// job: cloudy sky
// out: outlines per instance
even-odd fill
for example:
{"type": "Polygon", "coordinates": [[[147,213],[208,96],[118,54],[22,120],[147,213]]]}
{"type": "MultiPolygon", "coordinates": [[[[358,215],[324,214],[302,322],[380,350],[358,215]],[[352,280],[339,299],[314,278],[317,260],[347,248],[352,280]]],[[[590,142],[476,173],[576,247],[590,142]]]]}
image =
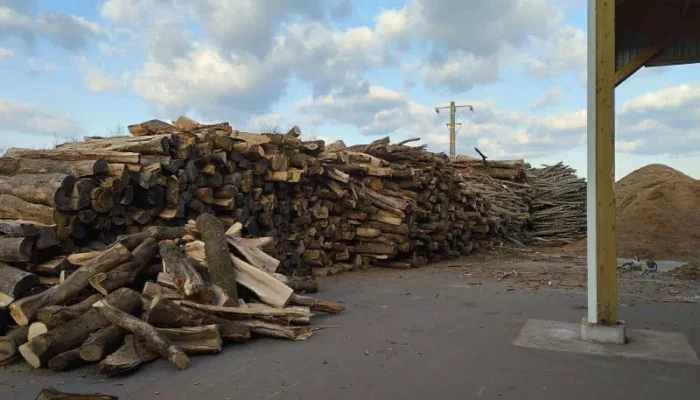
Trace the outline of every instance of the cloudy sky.
{"type": "MultiPolygon", "coordinates": [[[[395,141],[418,136],[435,151],[448,151],[447,113],[436,114],[433,107],[448,105],[450,100],[474,106],[474,111],[459,111],[458,153],[474,155],[474,145],[492,158],[523,157],[533,164],[565,161],[585,176],[586,82],[586,0],[60,0],[0,0],[0,147],[43,147],[87,135],[105,135],[126,130],[124,126],[154,118],[173,120],[183,113],[202,122],[230,121],[235,128],[252,130],[299,125],[307,138],[342,139],[349,144],[364,143],[390,134],[395,141]]],[[[642,70],[617,89],[617,178],[647,163],[663,162],[700,179],[700,65],[642,70]]]]}

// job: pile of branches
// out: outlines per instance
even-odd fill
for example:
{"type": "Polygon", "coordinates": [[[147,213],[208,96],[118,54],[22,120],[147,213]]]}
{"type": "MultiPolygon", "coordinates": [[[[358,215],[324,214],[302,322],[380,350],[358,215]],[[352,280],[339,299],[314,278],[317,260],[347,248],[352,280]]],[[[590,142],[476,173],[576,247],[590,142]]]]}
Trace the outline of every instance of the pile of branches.
{"type": "Polygon", "coordinates": [[[256,335],[294,340],[306,340],[315,330],[309,324],[313,311],[336,313],[343,310],[343,306],[294,293],[287,277],[274,273],[280,262],[263,251],[274,240],[270,238],[244,239],[236,228],[225,232],[222,223],[211,214],[204,213],[185,227],[151,227],[138,233],[127,235],[103,250],[82,255],[79,268],[66,271],[59,282],[45,290],[34,292],[25,288],[34,284],[34,274],[0,263],[0,290],[24,294],[9,304],[9,313],[17,326],[0,339],[0,363],[20,356],[33,367],[62,371],[96,362],[99,374],[110,375],[125,373],[159,357],[165,358],[181,369],[187,368],[193,355],[219,353],[225,343],[245,342],[256,335]]]}
{"type": "Polygon", "coordinates": [[[587,192],[585,179],[577,176],[576,171],[560,162],[554,165],[541,168],[531,168],[527,170],[528,181],[534,191],[531,206],[531,231],[532,239],[540,244],[553,246],[567,244],[580,240],[586,236],[586,198],[587,192]]]}

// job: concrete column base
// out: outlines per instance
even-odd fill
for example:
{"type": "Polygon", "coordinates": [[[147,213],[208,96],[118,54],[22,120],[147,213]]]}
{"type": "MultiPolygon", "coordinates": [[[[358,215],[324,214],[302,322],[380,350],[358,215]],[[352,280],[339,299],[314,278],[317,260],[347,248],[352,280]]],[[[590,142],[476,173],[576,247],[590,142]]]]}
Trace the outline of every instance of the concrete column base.
{"type": "Polygon", "coordinates": [[[592,323],[589,323],[587,318],[583,318],[581,325],[581,340],[591,342],[605,344],[627,344],[626,335],[626,327],[624,321],[620,321],[617,325],[604,325],[592,323]]]}

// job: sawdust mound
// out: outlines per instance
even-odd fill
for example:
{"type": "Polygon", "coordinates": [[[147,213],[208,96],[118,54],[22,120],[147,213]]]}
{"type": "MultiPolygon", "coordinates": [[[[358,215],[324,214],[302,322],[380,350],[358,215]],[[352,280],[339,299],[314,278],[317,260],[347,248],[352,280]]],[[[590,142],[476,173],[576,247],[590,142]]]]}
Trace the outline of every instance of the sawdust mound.
{"type": "Polygon", "coordinates": [[[672,270],[666,272],[665,275],[678,279],[683,280],[700,280],[700,261],[696,260],[696,261],[683,265],[672,270]]]}
{"type": "MultiPolygon", "coordinates": [[[[657,164],[651,164],[635,171],[616,183],[617,222],[616,226],[618,257],[636,257],[659,260],[692,260],[700,255],[700,182],[668,166],[657,164]]],[[[564,251],[576,253],[585,252],[586,239],[568,246],[564,251]]]]}

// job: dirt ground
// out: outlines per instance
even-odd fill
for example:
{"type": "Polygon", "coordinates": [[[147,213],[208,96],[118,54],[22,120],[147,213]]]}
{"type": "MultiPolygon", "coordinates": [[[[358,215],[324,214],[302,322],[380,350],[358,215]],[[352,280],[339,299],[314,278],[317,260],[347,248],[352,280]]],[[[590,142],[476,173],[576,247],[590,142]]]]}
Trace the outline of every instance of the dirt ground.
{"type": "MultiPolygon", "coordinates": [[[[485,280],[508,283],[509,287],[533,291],[546,290],[569,291],[577,293],[586,293],[587,282],[586,257],[558,253],[555,248],[522,250],[510,249],[501,249],[474,255],[463,259],[438,263],[434,266],[454,269],[471,282],[478,283],[485,280]]],[[[692,281],[675,279],[662,271],[641,275],[639,271],[618,269],[618,285],[621,296],[660,302],[700,303],[700,281],[692,281]]]]}

